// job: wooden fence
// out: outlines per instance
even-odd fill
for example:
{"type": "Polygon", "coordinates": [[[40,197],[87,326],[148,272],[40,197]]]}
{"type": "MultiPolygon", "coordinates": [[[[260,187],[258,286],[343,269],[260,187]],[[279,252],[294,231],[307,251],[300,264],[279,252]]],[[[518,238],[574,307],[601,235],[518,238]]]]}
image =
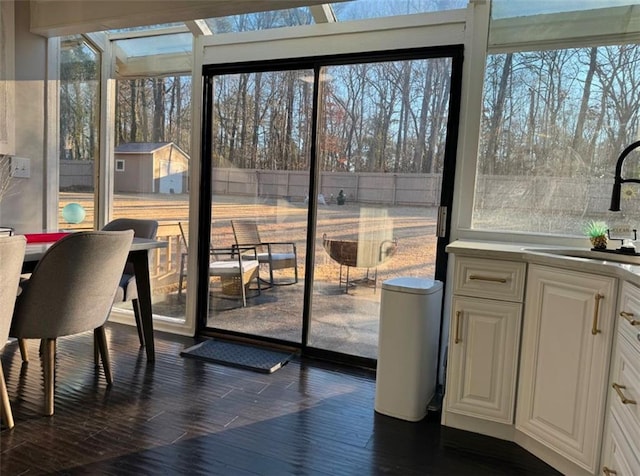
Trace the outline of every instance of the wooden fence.
{"type": "MultiPolygon", "coordinates": [[[[595,212],[607,210],[612,186],[612,178],[489,176],[478,176],[475,187],[475,207],[481,209],[507,208],[524,211],[543,208],[568,210],[574,212],[595,212]]],[[[342,189],[348,201],[359,203],[407,206],[439,206],[441,193],[441,174],[356,173],[340,172],[322,172],[319,181],[319,192],[328,203],[334,200],[342,189]]],[[[227,168],[213,168],[212,193],[220,195],[278,198],[300,202],[308,199],[308,172],[296,172],[227,168]]],[[[93,189],[93,161],[60,160],[60,190],[93,189]]],[[[636,195],[632,200],[640,200],[636,195]]]]}

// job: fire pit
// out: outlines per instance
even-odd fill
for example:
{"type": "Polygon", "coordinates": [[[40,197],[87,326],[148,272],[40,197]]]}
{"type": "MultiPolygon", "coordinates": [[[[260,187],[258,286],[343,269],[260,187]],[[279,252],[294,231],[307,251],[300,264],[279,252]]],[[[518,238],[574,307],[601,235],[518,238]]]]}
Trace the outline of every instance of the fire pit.
{"type": "Polygon", "coordinates": [[[345,292],[348,293],[349,287],[361,284],[376,288],[377,284],[377,267],[386,261],[394,255],[397,249],[397,240],[384,240],[380,241],[364,240],[353,240],[333,239],[327,238],[327,234],[323,234],[323,247],[330,257],[340,265],[339,286],[345,285],[345,292]],[[366,275],[362,278],[352,280],[349,276],[349,267],[366,268],[366,275]],[[346,266],[346,272],[343,278],[343,266],[346,266]],[[370,269],[373,268],[373,275],[370,277],[370,269]]]}

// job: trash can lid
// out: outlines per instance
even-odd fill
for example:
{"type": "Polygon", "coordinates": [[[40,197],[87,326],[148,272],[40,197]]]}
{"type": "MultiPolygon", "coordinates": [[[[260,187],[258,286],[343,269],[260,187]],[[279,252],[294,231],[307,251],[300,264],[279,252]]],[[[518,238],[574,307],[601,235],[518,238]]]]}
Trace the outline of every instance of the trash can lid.
{"type": "Polygon", "coordinates": [[[442,290],[443,284],[441,281],[423,278],[409,277],[400,277],[389,279],[384,281],[381,286],[383,290],[388,290],[414,294],[431,294],[442,290]]]}

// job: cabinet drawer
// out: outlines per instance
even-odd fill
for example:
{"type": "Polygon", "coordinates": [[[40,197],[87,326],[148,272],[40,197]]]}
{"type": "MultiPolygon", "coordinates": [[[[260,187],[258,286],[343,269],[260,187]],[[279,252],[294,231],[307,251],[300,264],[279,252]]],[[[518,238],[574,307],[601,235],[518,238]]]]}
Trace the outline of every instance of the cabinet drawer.
{"type": "Polygon", "coordinates": [[[617,346],[614,356],[614,361],[612,369],[610,395],[609,401],[611,409],[620,415],[621,425],[634,441],[640,441],[640,354],[625,336],[618,335],[617,346]]]}
{"type": "Polygon", "coordinates": [[[634,285],[624,281],[621,289],[620,302],[618,307],[619,311],[617,321],[618,332],[627,338],[635,349],[640,353],[640,289],[634,285]]]}
{"type": "Polygon", "coordinates": [[[621,422],[621,416],[614,411],[609,414],[609,430],[606,435],[603,446],[603,455],[600,474],[606,475],[627,476],[635,476],[640,474],[640,464],[634,450],[630,444],[630,440],[623,430],[621,422]]]}
{"type": "Polygon", "coordinates": [[[455,257],[454,286],[453,293],[460,295],[519,302],[523,300],[526,263],[519,262],[467,257],[455,257]]]}

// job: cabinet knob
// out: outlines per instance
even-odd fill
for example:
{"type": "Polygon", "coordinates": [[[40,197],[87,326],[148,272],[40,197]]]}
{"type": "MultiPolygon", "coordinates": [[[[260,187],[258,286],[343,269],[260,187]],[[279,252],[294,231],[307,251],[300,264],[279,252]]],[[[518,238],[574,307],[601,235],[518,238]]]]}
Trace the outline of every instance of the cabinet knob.
{"type": "Polygon", "coordinates": [[[622,403],[626,405],[627,404],[634,404],[634,406],[637,402],[635,400],[627,398],[622,391],[626,389],[626,386],[615,383],[613,383],[612,386],[617,393],[620,398],[622,403]]]}
{"type": "Polygon", "coordinates": [[[637,326],[640,325],[640,320],[635,320],[634,318],[634,314],[630,312],[622,311],[621,311],[619,315],[629,322],[629,324],[633,326],[637,326]]]}
{"type": "Polygon", "coordinates": [[[594,314],[593,318],[592,331],[592,335],[596,335],[601,332],[598,328],[599,311],[600,303],[600,302],[604,297],[605,296],[599,293],[596,293],[595,298],[594,314]]]}
{"type": "Polygon", "coordinates": [[[470,275],[468,280],[478,280],[482,281],[495,282],[504,284],[508,282],[506,278],[502,278],[490,276],[476,275],[470,275]]]}

